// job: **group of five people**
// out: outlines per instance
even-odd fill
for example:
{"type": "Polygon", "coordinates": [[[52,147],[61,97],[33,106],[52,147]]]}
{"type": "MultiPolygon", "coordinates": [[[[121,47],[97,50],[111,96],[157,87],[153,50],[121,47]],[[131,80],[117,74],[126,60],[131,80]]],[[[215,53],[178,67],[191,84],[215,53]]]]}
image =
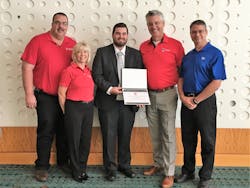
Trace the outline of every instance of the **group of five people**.
{"type": "Polygon", "coordinates": [[[197,142],[197,134],[199,130],[201,135],[202,159],[203,165],[199,172],[200,179],[198,187],[208,187],[211,178],[214,161],[216,132],[216,98],[214,93],[219,87],[222,80],[226,79],[222,53],[207,41],[207,30],[205,22],[199,19],[190,24],[190,35],[196,47],[185,56],[181,42],[167,36],[164,32],[165,21],[162,12],[155,10],[150,10],[146,15],[146,21],[151,38],[141,44],[140,51],[127,46],[128,36],[128,29],[125,23],[117,23],[113,28],[112,35],[113,43],[97,49],[93,62],[92,72],[90,68],[91,52],[89,45],[84,42],[77,43],[72,39],[66,36],[68,21],[66,14],[60,12],[53,15],[51,31],[35,36],[26,47],[21,58],[23,62],[22,67],[26,106],[30,108],[36,108],[38,121],[37,134],[37,159],[35,163],[36,170],[35,176],[38,181],[47,181],[48,175],[50,152],[53,138],[56,133],[57,165],[63,169],[70,165],[73,179],[79,182],[89,179],[86,170],[88,157],[90,150],[90,146],[94,103],[97,107],[103,142],[103,162],[107,180],[114,182],[117,170],[131,178],[136,176],[131,167],[130,139],[138,106],[132,105],[125,105],[121,96],[122,92],[120,73],[121,68],[146,68],[147,72],[149,94],[151,105],[146,106],[146,112],[153,148],[153,159],[154,163],[152,167],[144,171],[144,175],[150,176],[158,172],[163,172],[164,176],[162,183],[163,188],[172,187],[174,182],[183,182],[194,178],[195,164],[195,153],[197,142]],[[182,174],[174,179],[176,151],[175,122],[178,94],[182,102],[181,116],[182,139],[184,150],[184,164],[182,168],[182,174]],[[116,141],[118,154],[116,161],[116,141]],[[94,84],[97,88],[94,95],[94,84]]]}

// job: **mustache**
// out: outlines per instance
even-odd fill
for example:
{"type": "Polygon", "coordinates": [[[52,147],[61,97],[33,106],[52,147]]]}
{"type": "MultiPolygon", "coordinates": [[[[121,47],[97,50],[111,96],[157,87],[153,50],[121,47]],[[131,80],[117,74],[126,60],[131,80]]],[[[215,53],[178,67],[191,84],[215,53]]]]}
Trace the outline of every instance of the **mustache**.
{"type": "Polygon", "coordinates": [[[56,29],[59,31],[66,31],[64,29],[60,27],[61,28],[56,29]]]}

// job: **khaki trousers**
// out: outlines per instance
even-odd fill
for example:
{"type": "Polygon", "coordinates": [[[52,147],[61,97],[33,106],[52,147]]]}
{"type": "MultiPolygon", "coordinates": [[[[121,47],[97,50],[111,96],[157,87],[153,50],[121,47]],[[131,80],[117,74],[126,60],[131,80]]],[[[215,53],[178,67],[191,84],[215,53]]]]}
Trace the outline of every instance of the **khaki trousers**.
{"type": "Polygon", "coordinates": [[[175,125],[175,121],[177,104],[177,100],[178,98],[176,88],[175,88],[162,92],[158,92],[150,91],[149,94],[151,102],[151,105],[146,107],[146,112],[152,141],[153,149],[153,154],[154,166],[159,167],[163,167],[165,176],[173,176],[175,172],[176,145],[175,125]]]}

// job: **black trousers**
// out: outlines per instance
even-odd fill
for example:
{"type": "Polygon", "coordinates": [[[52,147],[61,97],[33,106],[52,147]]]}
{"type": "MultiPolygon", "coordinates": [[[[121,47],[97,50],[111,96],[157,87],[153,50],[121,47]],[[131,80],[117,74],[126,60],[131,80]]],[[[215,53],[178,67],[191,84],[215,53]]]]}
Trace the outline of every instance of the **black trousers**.
{"type": "Polygon", "coordinates": [[[76,177],[83,173],[87,172],[86,171],[87,162],[90,150],[91,136],[93,120],[93,102],[87,103],[78,102],[76,101],[66,100],[65,105],[65,129],[66,131],[69,150],[70,158],[70,162],[72,171],[72,175],[76,177]]]}
{"type": "Polygon", "coordinates": [[[116,150],[116,144],[118,141],[118,166],[123,169],[127,169],[131,168],[130,165],[131,159],[130,146],[131,134],[135,118],[135,113],[130,106],[123,105],[123,101],[117,101],[117,105],[109,110],[103,110],[99,109],[98,111],[102,134],[103,142],[103,157],[104,165],[106,172],[116,170],[117,168],[115,156],[116,150]]]}
{"type": "Polygon", "coordinates": [[[203,165],[199,172],[200,179],[205,180],[211,179],[212,172],[214,164],[215,147],[216,137],[216,117],[217,113],[216,98],[214,94],[212,96],[198,104],[197,108],[190,110],[182,104],[181,111],[181,123],[182,141],[184,149],[184,164],[182,168],[182,173],[187,174],[194,173],[195,169],[195,157],[197,142],[198,131],[200,132],[201,140],[201,151],[202,161],[203,165]]]}
{"type": "Polygon", "coordinates": [[[56,96],[49,95],[41,91],[34,91],[36,97],[37,103],[37,109],[36,107],[37,113],[38,122],[37,133],[37,142],[36,146],[37,150],[37,159],[35,163],[37,169],[43,169],[47,170],[50,166],[49,162],[51,149],[52,144],[55,133],[56,135],[56,140],[57,162],[58,165],[64,165],[68,164],[69,157],[68,152],[67,146],[64,126],[63,119],[63,114],[58,101],[58,97],[56,96]]]}

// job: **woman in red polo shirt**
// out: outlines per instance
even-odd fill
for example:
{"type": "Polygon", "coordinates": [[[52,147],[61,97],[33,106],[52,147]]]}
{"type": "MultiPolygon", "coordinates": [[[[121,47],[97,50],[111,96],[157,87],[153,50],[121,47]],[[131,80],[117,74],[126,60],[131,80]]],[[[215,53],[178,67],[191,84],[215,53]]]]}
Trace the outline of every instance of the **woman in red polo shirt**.
{"type": "Polygon", "coordinates": [[[72,172],[72,176],[75,181],[81,182],[88,179],[88,175],[86,173],[87,162],[90,149],[91,134],[93,119],[93,110],[94,88],[94,83],[91,75],[91,71],[88,67],[91,58],[90,47],[84,42],[80,42],[75,45],[73,49],[72,56],[73,61],[70,66],[65,69],[62,73],[59,85],[58,93],[60,105],[64,113],[65,117],[65,127],[67,136],[67,140],[69,148],[70,160],[72,172]]]}

